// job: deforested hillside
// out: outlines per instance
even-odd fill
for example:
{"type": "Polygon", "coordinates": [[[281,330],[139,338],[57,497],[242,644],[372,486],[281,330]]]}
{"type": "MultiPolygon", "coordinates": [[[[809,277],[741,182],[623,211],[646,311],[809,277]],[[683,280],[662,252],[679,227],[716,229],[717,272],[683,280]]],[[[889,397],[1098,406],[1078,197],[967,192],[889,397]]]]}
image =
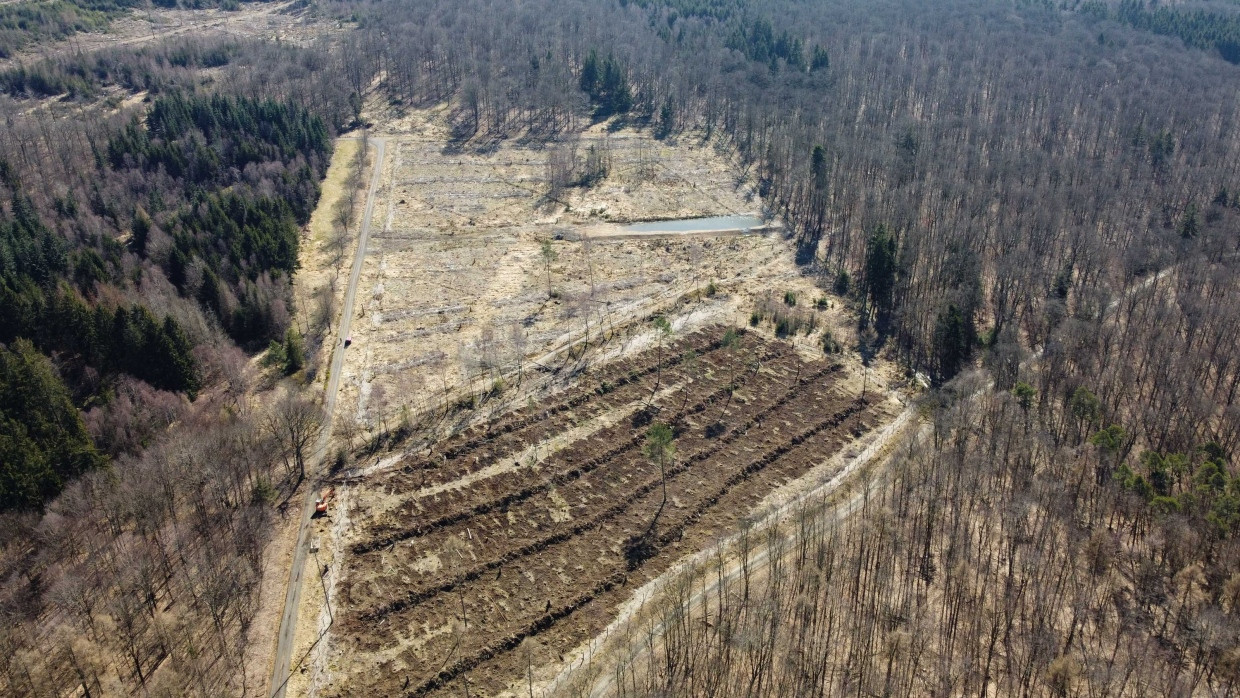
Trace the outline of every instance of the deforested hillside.
{"type": "Polygon", "coordinates": [[[0,693],[108,695],[518,695],[1231,695],[1240,663],[1236,535],[1240,534],[1237,265],[1240,228],[1240,8],[1233,2],[986,0],[301,0],[281,3],[20,1],[0,5],[0,616],[0,693]]]}
{"type": "MultiPolygon", "coordinates": [[[[667,136],[700,128],[741,156],[761,179],[765,201],[792,225],[802,263],[864,308],[862,313],[906,363],[944,381],[960,366],[947,339],[954,307],[975,335],[964,338],[967,355],[983,340],[1004,351],[1040,343],[1039,324],[1058,307],[1089,312],[1136,279],[1194,249],[1215,245],[1233,218],[1236,165],[1234,66],[1192,38],[1170,40],[1154,26],[1135,28],[1092,5],[1067,8],[1040,3],[974,1],[908,6],[900,2],[856,3],[641,2],[569,4],[557,12],[479,2],[467,4],[361,5],[358,44],[375,52],[377,79],[398,104],[436,103],[450,96],[458,137],[479,142],[509,134],[571,130],[580,114],[640,122],[667,136]],[[603,67],[626,79],[619,103],[602,87],[603,67]],[[485,16],[521,32],[494,32],[485,16]]],[[[1158,14],[1188,21],[1189,10],[1163,9],[1158,14]]]]}
{"type": "MultiPolygon", "coordinates": [[[[359,21],[359,43],[377,52],[376,81],[393,99],[392,114],[444,101],[457,146],[489,153],[507,139],[573,133],[584,119],[645,127],[662,139],[703,139],[732,154],[755,177],[764,203],[786,223],[803,272],[848,303],[859,331],[854,348],[894,359],[934,384],[922,410],[928,425],[874,482],[871,506],[805,517],[821,555],[786,560],[777,550],[753,558],[797,566],[798,577],[763,570],[748,590],[725,568],[697,579],[707,591],[661,602],[704,604],[672,611],[654,636],[636,631],[620,672],[593,687],[642,694],[1044,693],[1118,695],[1227,692],[1234,640],[1228,595],[1235,517],[1235,360],[1229,348],[1236,220],[1236,70],[1227,51],[1234,8],[987,2],[780,3],[654,1],[513,6],[488,2],[348,5],[359,21]],[[965,387],[951,381],[977,367],[982,372],[965,387]],[[1181,582],[1191,577],[1194,602],[1184,605],[1181,582]]],[[[419,639],[414,651],[396,656],[389,670],[417,680],[415,656],[447,671],[414,687],[418,693],[493,690],[496,661],[517,646],[440,657],[419,639]]],[[[525,656],[555,674],[559,611],[552,602],[525,656]]],[[[462,606],[449,646],[479,641],[462,606]]],[[[584,686],[563,679],[543,686],[571,692],[584,686]]]]}
{"type": "Polygon", "coordinates": [[[838,495],[811,498],[789,508],[778,526],[761,521],[743,526],[737,542],[675,575],[595,651],[551,684],[558,695],[1035,695],[1228,695],[1237,683],[1240,487],[1229,446],[1194,435],[1198,428],[1232,443],[1234,433],[1222,407],[1202,424],[1185,424],[1170,395],[1201,380],[1165,357],[1193,358],[1214,342],[1187,332],[1189,309],[1210,293],[1184,285],[1177,269],[1155,283],[1143,285],[1110,307],[1090,339],[1056,330],[1047,342],[1058,350],[1031,359],[1012,391],[997,391],[986,372],[968,373],[925,403],[926,424],[900,441],[887,461],[838,495]]]}

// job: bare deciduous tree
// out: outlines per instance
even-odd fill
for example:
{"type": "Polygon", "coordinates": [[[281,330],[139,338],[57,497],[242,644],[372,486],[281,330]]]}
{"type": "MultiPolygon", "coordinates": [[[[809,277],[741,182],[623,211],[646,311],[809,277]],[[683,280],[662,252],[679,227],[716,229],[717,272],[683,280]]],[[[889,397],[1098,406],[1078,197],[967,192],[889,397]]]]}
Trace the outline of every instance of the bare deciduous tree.
{"type": "Polygon", "coordinates": [[[264,428],[281,446],[284,452],[287,466],[291,472],[296,472],[299,482],[305,478],[305,464],[309,448],[317,437],[324,423],[324,416],[321,406],[304,396],[297,390],[290,386],[285,386],[280,396],[269,409],[263,421],[264,428]]]}

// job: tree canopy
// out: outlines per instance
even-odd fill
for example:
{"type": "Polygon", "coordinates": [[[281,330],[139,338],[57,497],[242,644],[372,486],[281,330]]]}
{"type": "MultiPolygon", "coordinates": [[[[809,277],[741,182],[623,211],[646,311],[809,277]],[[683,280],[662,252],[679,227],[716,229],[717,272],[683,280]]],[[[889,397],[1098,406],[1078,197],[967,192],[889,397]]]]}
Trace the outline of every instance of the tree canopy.
{"type": "Polygon", "coordinates": [[[90,438],[64,384],[47,359],[27,340],[18,340],[10,346],[0,345],[0,510],[38,507],[49,498],[59,493],[67,481],[103,463],[90,438]]]}

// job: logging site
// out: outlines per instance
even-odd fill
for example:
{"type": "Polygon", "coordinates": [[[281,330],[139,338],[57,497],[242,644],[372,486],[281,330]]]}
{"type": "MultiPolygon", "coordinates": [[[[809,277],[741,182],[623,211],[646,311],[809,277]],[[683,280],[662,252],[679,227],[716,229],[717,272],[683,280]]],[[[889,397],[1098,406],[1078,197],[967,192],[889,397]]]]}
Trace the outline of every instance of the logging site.
{"type": "Polygon", "coordinates": [[[478,698],[953,697],[1225,698],[1240,693],[1240,20],[1235,0],[155,0],[0,0],[0,666],[2,697],[478,698]]]}
{"type": "Polygon", "coordinates": [[[837,349],[857,333],[842,307],[800,272],[781,226],[762,217],[763,205],[748,177],[697,133],[660,141],[643,131],[589,128],[549,144],[498,143],[482,152],[452,149],[446,114],[430,111],[367,133],[387,151],[359,283],[357,315],[341,373],[338,432],[354,446],[348,463],[331,476],[342,504],[312,526],[326,583],[304,597],[294,655],[308,655],[311,669],[292,678],[290,689],[324,695],[433,694],[509,692],[523,665],[548,665],[605,630],[619,605],[686,556],[714,545],[743,521],[839,473],[842,453],[866,443],[904,409],[909,382],[881,359],[869,366],[837,349]],[[555,177],[571,180],[594,167],[592,186],[551,193],[555,177]]]}

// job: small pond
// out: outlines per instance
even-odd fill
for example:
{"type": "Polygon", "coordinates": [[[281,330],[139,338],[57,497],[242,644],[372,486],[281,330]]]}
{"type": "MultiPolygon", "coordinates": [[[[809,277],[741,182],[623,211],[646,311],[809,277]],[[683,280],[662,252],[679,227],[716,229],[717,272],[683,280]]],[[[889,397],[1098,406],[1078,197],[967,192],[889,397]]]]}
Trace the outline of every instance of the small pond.
{"type": "Polygon", "coordinates": [[[687,233],[744,230],[766,226],[767,222],[760,217],[752,216],[736,215],[646,222],[627,225],[621,229],[626,233],[687,233]]]}

